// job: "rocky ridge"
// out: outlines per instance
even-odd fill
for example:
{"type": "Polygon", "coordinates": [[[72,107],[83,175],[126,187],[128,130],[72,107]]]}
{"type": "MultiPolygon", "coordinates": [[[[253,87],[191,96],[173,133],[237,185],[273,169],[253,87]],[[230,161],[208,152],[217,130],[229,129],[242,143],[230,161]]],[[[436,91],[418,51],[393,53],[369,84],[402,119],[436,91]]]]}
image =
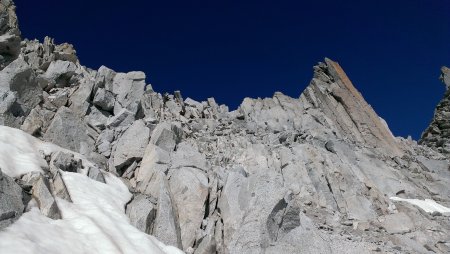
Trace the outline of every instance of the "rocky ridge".
{"type": "MultiPolygon", "coordinates": [[[[53,39],[21,41],[12,1],[2,0],[0,5],[2,34],[0,41],[0,53],[5,59],[0,75],[0,124],[20,129],[34,136],[84,156],[95,168],[71,153],[57,152],[42,155],[41,161],[43,173],[31,173],[14,176],[0,175],[0,228],[4,228],[19,218],[30,202],[35,202],[43,214],[53,219],[61,218],[56,196],[71,203],[70,193],[65,186],[61,171],[84,174],[97,181],[105,183],[104,172],[110,172],[120,177],[134,196],[126,206],[126,213],[135,227],[167,244],[175,246],[189,253],[369,253],[376,252],[399,253],[450,253],[450,225],[447,211],[429,213],[408,200],[429,199],[450,208],[450,171],[445,149],[446,99],[438,105],[435,119],[420,142],[428,146],[423,146],[414,141],[393,136],[384,120],[380,118],[353,85],[338,63],[328,59],[315,65],[312,81],[297,99],[276,92],[272,98],[245,99],[237,110],[231,111],[211,98],[201,102],[182,97],[182,93],[160,94],[147,84],[144,72],[118,73],[104,66],[95,71],[81,65],[71,44],[56,45],[53,39]],[[18,51],[3,53],[2,48],[14,49],[19,44],[18,51]]],[[[443,69],[443,78],[448,87],[448,69],[443,69]]]]}
{"type": "Polygon", "coordinates": [[[450,94],[449,90],[450,84],[450,69],[446,67],[442,67],[440,79],[444,83],[446,87],[446,91],[442,99],[436,107],[433,119],[427,129],[423,132],[420,140],[419,141],[420,144],[425,145],[431,147],[444,154],[448,157],[450,154],[450,124],[449,126],[450,118],[450,94]]]}

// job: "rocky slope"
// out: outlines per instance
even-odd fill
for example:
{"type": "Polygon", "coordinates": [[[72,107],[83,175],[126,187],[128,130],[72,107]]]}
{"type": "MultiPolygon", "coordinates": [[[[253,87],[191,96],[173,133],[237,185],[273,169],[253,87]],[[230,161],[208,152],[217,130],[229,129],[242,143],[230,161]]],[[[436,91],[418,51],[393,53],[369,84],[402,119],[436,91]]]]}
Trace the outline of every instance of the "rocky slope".
{"type": "MultiPolygon", "coordinates": [[[[71,202],[71,188],[65,188],[68,171],[89,176],[94,185],[107,183],[104,178],[112,174],[119,177],[133,196],[123,208],[131,224],[141,231],[154,236],[165,244],[175,246],[189,253],[369,253],[376,252],[399,253],[449,253],[450,177],[449,164],[441,140],[445,140],[445,109],[439,112],[422,141],[433,148],[419,145],[415,141],[394,137],[387,126],[355,88],[338,63],[328,59],[314,67],[313,79],[299,98],[292,98],[277,92],[272,98],[258,99],[246,98],[237,110],[231,111],[224,105],[218,105],[212,97],[201,103],[185,97],[178,90],[172,94],[160,94],[147,83],[143,72],[118,73],[102,65],[97,71],[81,66],[71,44],[55,45],[53,39],[47,38],[43,42],[24,40],[20,43],[20,53],[0,52],[4,57],[4,67],[0,72],[0,122],[68,150],[34,152],[37,168],[24,170],[18,160],[15,171],[8,170],[8,158],[3,158],[0,204],[0,239],[14,231],[19,218],[31,203],[37,204],[41,213],[57,221],[66,219],[59,207],[60,203],[71,202]]],[[[19,37],[13,4],[9,1],[1,0],[3,37],[19,37]]],[[[4,39],[0,44],[11,49],[17,41],[4,39]]],[[[120,249],[115,252],[135,253],[130,249],[120,249]]],[[[52,250],[50,245],[40,252],[52,250]]]]}

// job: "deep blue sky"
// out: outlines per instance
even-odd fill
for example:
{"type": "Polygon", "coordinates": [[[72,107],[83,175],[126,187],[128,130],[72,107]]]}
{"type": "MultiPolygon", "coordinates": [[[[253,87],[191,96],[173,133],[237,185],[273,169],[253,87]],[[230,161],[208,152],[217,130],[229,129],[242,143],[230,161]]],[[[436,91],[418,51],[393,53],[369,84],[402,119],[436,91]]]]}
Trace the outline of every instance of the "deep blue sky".
{"type": "Polygon", "coordinates": [[[56,43],[69,42],[75,45],[82,64],[95,69],[102,65],[121,71],[142,70],[147,74],[147,81],[159,92],[181,90],[184,97],[202,100],[212,96],[220,103],[228,104],[232,110],[239,105],[244,97],[271,97],[276,90],[297,98],[312,78],[312,66],[326,56],[339,62],[355,85],[380,116],[386,119],[394,134],[403,136],[410,135],[417,139],[431,119],[435,106],[443,95],[444,87],[438,79],[440,66],[450,64],[450,0],[440,0],[314,1],[202,1],[158,1],[144,0],[114,1],[110,0],[44,1],[15,0],[23,37],[42,39],[46,35],[56,38],[56,43]]]}

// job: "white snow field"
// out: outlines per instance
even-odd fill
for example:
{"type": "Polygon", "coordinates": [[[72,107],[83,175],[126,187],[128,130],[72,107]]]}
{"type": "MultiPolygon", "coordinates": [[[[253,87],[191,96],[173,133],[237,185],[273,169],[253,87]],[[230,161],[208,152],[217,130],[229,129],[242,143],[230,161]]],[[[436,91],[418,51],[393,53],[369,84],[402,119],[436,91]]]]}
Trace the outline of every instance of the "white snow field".
{"type": "MultiPolygon", "coordinates": [[[[120,179],[109,173],[105,173],[106,184],[93,180],[82,174],[63,172],[62,176],[70,194],[73,203],[57,198],[57,202],[62,214],[62,220],[52,220],[41,214],[38,208],[34,207],[28,212],[24,213],[19,220],[4,230],[0,232],[0,253],[56,253],[133,253],[178,254],[183,252],[173,246],[166,246],[153,237],[140,231],[130,224],[124,208],[132,196],[120,179]]],[[[68,151],[55,145],[43,142],[20,130],[7,127],[0,126],[0,167],[4,173],[12,177],[21,175],[31,171],[42,171],[41,167],[45,162],[40,155],[41,151],[46,154],[59,150],[68,151]]],[[[88,163],[82,155],[71,152],[77,157],[83,159],[83,163],[88,163]]]]}
{"type": "Polygon", "coordinates": [[[442,214],[450,214],[450,208],[448,208],[435,202],[434,200],[428,199],[423,200],[415,199],[407,199],[396,197],[391,197],[390,199],[394,201],[400,201],[407,202],[416,206],[417,206],[423,210],[428,213],[438,212],[442,214]]]}

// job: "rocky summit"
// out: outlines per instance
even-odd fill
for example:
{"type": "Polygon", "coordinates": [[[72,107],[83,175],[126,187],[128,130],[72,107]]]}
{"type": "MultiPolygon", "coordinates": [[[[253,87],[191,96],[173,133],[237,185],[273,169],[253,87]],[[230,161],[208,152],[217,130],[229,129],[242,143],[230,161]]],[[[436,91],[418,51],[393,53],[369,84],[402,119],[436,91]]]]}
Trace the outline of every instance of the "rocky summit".
{"type": "Polygon", "coordinates": [[[21,38],[13,1],[0,0],[0,129],[0,253],[182,253],[207,254],[272,253],[450,253],[450,247],[450,91],[450,69],[442,67],[442,79],[448,88],[445,96],[436,108],[435,116],[419,142],[393,136],[386,123],[363,98],[337,62],[327,59],[313,67],[313,79],[297,99],[275,92],[272,98],[245,98],[237,110],[231,111],[211,98],[201,102],[182,96],[181,92],[160,94],[151,87],[142,71],[120,73],[103,66],[96,71],[81,65],[72,44],[56,44],[48,36],[43,42],[21,38]]]}

